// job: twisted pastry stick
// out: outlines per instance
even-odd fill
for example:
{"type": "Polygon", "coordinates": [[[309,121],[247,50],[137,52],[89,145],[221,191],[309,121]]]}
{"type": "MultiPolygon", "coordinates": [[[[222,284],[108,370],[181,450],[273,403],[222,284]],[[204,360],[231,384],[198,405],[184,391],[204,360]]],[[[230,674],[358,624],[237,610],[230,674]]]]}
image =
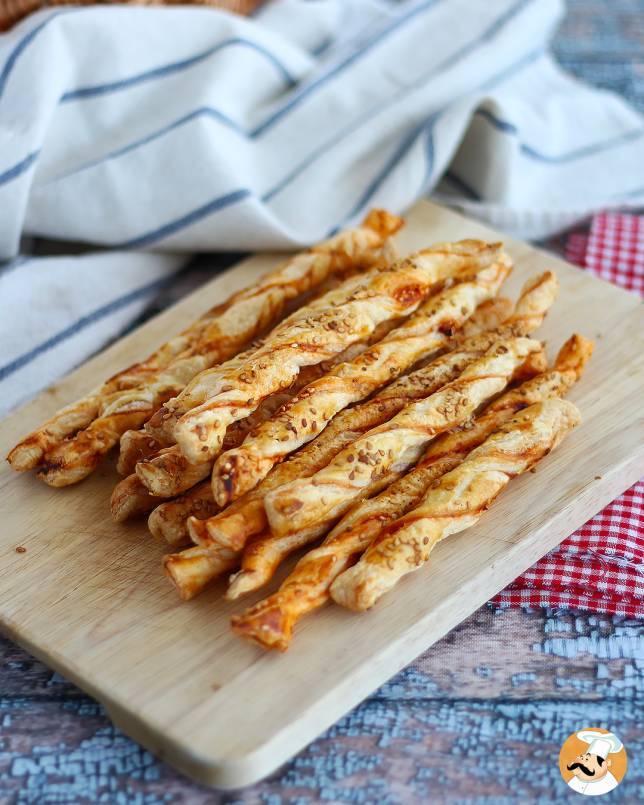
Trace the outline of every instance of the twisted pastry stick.
{"type": "Polygon", "coordinates": [[[144,430],[127,430],[121,437],[119,455],[116,467],[118,473],[122,476],[128,476],[134,473],[136,465],[139,461],[145,461],[155,456],[163,449],[170,446],[165,439],[152,436],[144,430]]]}
{"type": "MultiPolygon", "coordinates": [[[[153,495],[166,498],[181,494],[209,476],[212,468],[212,463],[190,464],[176,445],[160,450],[154,457],[137,462],[135,471],[140,480],[153,495]]],[[[232,449],[242,443],[247,433],[274,414],[293,395],[288,391],[275,394],[268,398],[246,419],[235,422],[227,431],[224,441],[224,449],[232,449]]]]}
{"type": "MultiPolygon", "coordinates": [[[[388,420],[411,402],[428,396],[455,378],[474,360],[492,345],[494,338],[488,333],[464,340],[462,349],[454,351],[434,361],[426,367],[399,379],[380,392],[374,399],[338,414],[318,438],[302,449],[283,465],[276,466],[262,483],[226,509],[194,530],[193,539],[204,547],[214,543],[220,543],[237,550],[241,549],[251,537],[261,534],[268,526],[262,499],[271,490],[299,477],[309,477],[332,458],[351,441],[347,436],[355,437],[388,420]]],[[[490,322],[491,310],[487,307],[481,321],[490,322]]],[[[498,312],[505,315],[508,305],[502,305],[498,312]]],[[[478,319],[478,310],[470,321],[478,319]]]]}
{"type": "Polygon", "coordinates": [[[477,448],[455,469],[445,475],[429,491],[419,506],[385,528],[357,563],[336,578],[331,587],[331,596],[335,602],[356,611],[363,611],[371,607],[406,574],[417,569],[427,561],[434,546],[444,538],[474,525],[512,478],[526,471],[556,447],[564,436],[581,421],[578,409],[567,400],[551,399],[531,406],[518,414],[477,448]]]}
{"type": "MultiPolygon", "coordinates": [[[[499,305],[485,303],[467,323],[472,334],[465,338],[458,336],[454,341],[456,349],[433,361],[425,367],[399,379],[381,391],[374,399],[339,414],[313,444],[322,444],[326,438],[332,441],[335,434],[345,431],[364,431],[389,420],[411,402],[427,397],[458,377],[467,366],[480,357],[501,338],[528,335],[541,324],[556,296],[559,287],[556,276],[550,271],[526,283],[512,315],[501,323],[493,318],[493,314],[504,316],[507,312],[507,303],[499,305]],[[499,325],[496,330],[476,334],[476,328],[486,325],[499,325]]],[[[199,544],[207,545],[206,532],[212,541],[240,549],[251,536],[259,535],[267,524],[264,512],[252,520],[254,531],[248,525],[244,526],[234,514],[235,505],[207,521],[193,537],[199,544]]],[[[541,354],[535,354],[519,371],[519,376],[529,377],[543,370],[541,354]]],[[[275,480],[279,477],[279,484],[273,483],[271,489],[289,481],[280,477],[278,467],[269,476],[275,480]]],[[[258,492],[262,498],[269,488],[261,483],[258,492]]],[[[311,473],[304,474],[300,477],[309,477],[311,473]]]]}
{"type": "Polygon", "coordinates": [[[215,542],[240,550],[251,536],[259,535],[268,525],[264,509],[264,498],[268,492],[296,479],[309,477],[324,466],[360,435],[390,419],[412,401],[426,397],[457,377],[482,352],[462,350],[454,352],[440,358],[427,367],[397,381],[372,400],[338,414],[317,439],[305,446],[283,464],[276,465],[261,483],[218,515],[192,529],[189,522],[189,529],[194,541],[205,547],[215,542]]]}
{"type": "Polygon", "coordinates": [[[213,372],[210,381],[203,381],[210,387],[208,400],[182,416],[175,426],[174,435],[184,455],[194,464],[213,457],[219,452],[226,427],[232,422],[246,416],[268,395],[291,384],[303,366],[314,364],[333,357],[355,342],[367,338],[379,323],[413,313],[427,296],[436,282],[460,272],[478,270],[498,259],[499,245],[472,241],[426,250],[399,261],[390,268],[378,273],[353,293],[347,302],[336,307],[315,311],[304,318],[276,328],[263,345],[240,369],[230,372],[213,372]]]}
{"type": "Polygon", "coordinates": [[[132,474],[123,479],[115,486],[110,499],[110,508],[112,517],[115,522],[123,522],[134,517],[150,512],[160,503],[159,498],[152,495],[136,476],[132,474]]]}
{"type": "MultiPolygon", "coordinates": [[[[161,497],[172,497],[185,491],[195,484],[209,476],[212,470],[212,460],[192,465],[182,453],[178,445],[174,445],[136,463],[135,470],[144,485],[155,495],[161,497]]],[[[306,385],[330,370],[336,363],[336,359],[313,366],[306,367],[298,376],[290,388],[272,395],[266,399],[245,419],[234,422],[227,430],[221,450],[231,450],[240,445],[248,434],[272,416],[306,385]]],[[[361,343],[348,347],[341,356],[350,358],[368,348],[369,342],[361,343]]],[[[375,332],[375,338],[392,330],[393,323],[387,322],[379,326],[375,332]]],[[[235,358],[235,364],[239,366],[239,361],[235,358]]],[[[146,431],[136,431],[142,435],[146,431]]]]}
{"type": "Polygon", "coordinates": [[[318,285],[331,275],[341,273],[358,264],[369,264],[377,259],[387,239],[401,227],[402,220],[383,211],[372,211],[361,227],[340,234],[328,241],[293,257],[250,287],[233,295],[227,302],[214,308],[181,334],[163,345],[146,360],[117,374],[95,392],[65,408],[13,448],[8,457],[13,469],[24,470],[39,466],[51,451],[57,471],[44,473],[44,480],[58,486],[76,482],[87,475],[98,463],[96,453],[103,454],[126,429],[138,427],[163,402],[174,394],[198,372],[235,354],[243,345],[280,318],[288,301],[318,285]],[[60,443],[69,434],[91,425],[99,413],[104,422],[94,428],[94,433],[78,444],[70,441],[69,454],[60,443]],[[195,353],[203,357],[202,361],[188,362],[195,353]],[[132,389],[141,386],[141,395],[133,394],[132,389]]]}
{"type": "Polygon", "coordinates": [[[148,518],[148,527],[151,533],[156,539],[176,548],[190,543],[187,527],[187,518],[193,516],[198,519],[205,519],[215,514],[219,508],[215,503],[212,497],[210,482],[204,482],[197,485],[181,496],[156,506],[148,518]]]}
{"type": "MultiPolygon", "coordinates": [[[[401,378],[386,388],[375,399],[339,413],[319,436],[282,464],[276,466],[256,488],[236,501],[221,513],[205,521],[188,518],[188,530],[194,542],[205,550],[225,547],[235,551],[238,559],[245,545],[262,534],[268,526],[263,503],[264,496],[270,491],[297,478],[310,477],[361,434],[394,416],[410,401],[428,396],[454,378],[482,352],[464,350],[449,354],[422,370],[401,378]]],[[[185,581],[184,597],[192,597],[218,575],[220,564],[194,563],[192,553],[186,557],[187,561],[182,565],[182,553],[173,555],[173,566],[177,571],[174,576],[177,586],[185,581]],[[198,578],[193,578],[193,572],[198,574],[198,578]],[[206,572],[209,566],[213,573],[206,572]]],[[[504,305],[486,305],[481,321],[490,323],[493,309],[500,315],[505,315],[508,307],[504,305]]],[[[489,334],[478,336],[483,339],[483,351],[490,347],[489,334]]],[[[477,349],[477,341],[474,337],[464,343],[477,349]]],[[[470,321],[474,323],[479,317],[478,310],[470,321]]]]}
{"type": "Polygon", "coordinates": [[[458,283],[430,299],[410,318],[375,345],[350,362],[345,362],[302,390],[274,416],[249,434],[240,447],[224,452],[214,464],[212,479],[214,498],[222,507],[255,486],[277,462],[319,434],[338,412],[349,405],[367,397],[378,388],[393,380],[417,362],[445,346],[453,334],[474,312],[478,305],[494,296],[511,269],[509,259],[501,254],[499,261],[481,271],[471,280],[458,283]]]}
{"type": "Polygon", "coordinates": [[[460,464],[468,454],[520,410],[551,397],[561,397],[577,381],[592,353],[593,343],[575,334],[562,346],[552,370],[541,374],[504,394],[490,405],[471,425],[466,425],[433,441],[417,466],[376,497],[364,501],[351,509],[329,534],[321,545],[304,555],[276,593],[261,601],[232,619],[233,629],[240,635],[253,640],[264,647],[286,651],[291,640],[294,626],[302,617],[323,605],[329,598],[329,589],[334,580],[365,551],[385,526],[418,505],[434,481],[460,464]]]}
{"type": "Polygon", "coordinates": [[[504,322],[510,319],[514,311],[514,304],[511,299],[504,297],[495,297],[484,302],[479,306],[471,317],[464,322],[455,339],[462,339],[479,334],[485,331],[494,331],[504,322]]]}
{"type": "MultiPolygon", "coordinates": [[[[388,423],[370,431],[359,439],[314,476],[311,488],[310,504],[320,515],[318,520],[307,520],[307,524],[277,534],[268,532],[252,542],[244,551],[240,571],[231,577],[226,597],[231,600],[254,590],[268,582],[281,562],[294,551],[311,543],[328,529],[333,520],[349,508],[354,500],[370,497],[396,480],[407,467],[416,462],[427,440],[467,419],[480,402],[476,402],[469,408],[471,401],[466,395],[460,397],[459,378],[437,392],[433,402],[430,397],[423,401],[431,412],[426,421],[415,422],[421,418],[416,412],[425,408],[419,403],[410,405],[409,418],[400,414],[388,423]],[[403,440],[408,443],[402,459],[397,459],[398,452],[395,445],[403,440]],[[363,469],[360,464],[367,464],[363,478],[359,477],[363,469]],[[334,480],[329,484],[329,466],[334,480]],[[344,462],[352,466],[344,466],[344,479],[341,467],[344,462]]],[[[492,380],[502,384],[525,375],[531,376],[545,367],[543,352],[539,351],[518,360],[517,371],[510,371],[506,378],[495,376],[492,363],[479,378],[480,364],[485,363],[485,358],[471,365],[472,376],[464,381],[465,388],[473,387],[475,397],[484,387],[484,383],[470,383],[470,379],[486,381],[491,396],[492,380]],[[534,354],[538,356],[538,361],[533,361],[534,354]]],[[[270,522],[273,511],[270,507],[271,495],[263,502],[270,522]]],[[[275,491],[272,495],[288,494],[289,487],[285,486],[275,491]]],[[[504,350],[511,341],[501,343],[500,348],[504,350]]],[[[286,497],[288,506],[294,498],[286,497]]],[[[467,368],[461,378],[471,370],[467,368]]]]}
{"type": "Polygon", "coordinates": [[[187,549],[177,554],[171,554],[164,557],[163,564],[165,575],[175,587],[181,598],[186,601],[191,599],[203,589],[209,581],[225,573],[234,568],[238,560],[238,555],[229,549],[220,546],[207,549],[196,546],[187,549]]]}
{"type": "Polygon", "coordinates": [[[369,432],[340,454],[326,467],[306,482],[296,481],[270,493],[265,498],[264,503],[272,534],[277,537],[310,529],[319,534],[328,523],[342,515],[358,496],[390,481],[417,461],[426,444],[437,435],[466,421],[480,405],[502,390],[530,354],[543,351],[539,342],[524,337],[499,341],[485,356],[467,367],[460,377],[429,397],[408,406],[390,421],[369,432]]]}
{"type": "MultiPolygon", "coordinates": [[[[164,441],[169,444],[175,444],[174,431],[177,423],[183,415],[207,400],[218,376],[233,368],[229,363],[197,374],[176,397],[170,399],[144,424],[144,430],[151,435],[164,441]]],[[[356,290],[377,274],[393,264],[398,258],[395,248],[387,241],[381,252],[379,259],[374,261],[366,272],[350,275],[337,286],[326,290],[296,309],[280,323],[280,327],[286,327],[308,317],[313,313],[328,309],[345,303],[351,299],[356,290]]],[[[251,351],[237,356],[241,361],[247,358],[264,342],[258,342],[251,351]]],[[[302,368],[301,373],[313,373],[310,379],[315,379],[315,365],[302,368]]],[[[371,335],[375,338],[384,328],[386,323],[382,323],[371,335]]],[[[358,347],[356,343],[346,351],[358,347]]],[[[327,364],[322,360],[321,365],[327,364]]]]}
{"type": "MultiPolygon", "coordinates": [[[[275,467],[259,486],[230,506],[218,516],[222,518],[220,525],[224,530],[229,530],[244,544],[252,539],[254,535],[262,533],[267,524],[263,504],[263,498],[267,491],[293,479],[310,475],[328,462],[330,458],[356,438],[359,432],[343,429],[334,430],[330,432],[324,432],[316,441],[309,444],[287,461],[275,467]]],[[[212,523],[216,516],[206,521],[189,516],[186,522],[189,535],[197,545],[199,551],[191,550],[169,555],[163,560],[167,573],[172,575],[172,580],[185,601],[199,592],[211,581],[223,572],[230,570],[238,564],[241,553],[239,548],[222,544],[212,539],[208,531],[207,523],[212,523]],[[216,558],[210,563],[204,558],[211,550],[216,558]],[[224,567],[219,560],[222,554],[227,562],[224,567]],[[194,561],[195,556],[201,557],[198,562],[194,561]]]]}

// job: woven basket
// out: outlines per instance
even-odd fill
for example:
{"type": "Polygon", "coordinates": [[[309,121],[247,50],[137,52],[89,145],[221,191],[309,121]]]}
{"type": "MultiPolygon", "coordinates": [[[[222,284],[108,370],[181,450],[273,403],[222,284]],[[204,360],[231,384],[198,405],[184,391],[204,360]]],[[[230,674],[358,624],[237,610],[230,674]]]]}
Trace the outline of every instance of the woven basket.
{"type": "MultiPolygon", "coordinates": [[[[95,2],[83,2],[83,0],[0,0],[0,31],[6,31],[17,22],[31,13],[41,9],[65,5],[82,5],[111,4],[110,0],[95,2]]],[[[264,0],[191,0],[187,3],[182,0],[171,0],[167,3],[162,0],[130,0],[120,0],[129,4],[146,5],[192,5],[209,6],[215,8],[227,10],[244,16],[250,13],[261,4],[264,0]]]]}

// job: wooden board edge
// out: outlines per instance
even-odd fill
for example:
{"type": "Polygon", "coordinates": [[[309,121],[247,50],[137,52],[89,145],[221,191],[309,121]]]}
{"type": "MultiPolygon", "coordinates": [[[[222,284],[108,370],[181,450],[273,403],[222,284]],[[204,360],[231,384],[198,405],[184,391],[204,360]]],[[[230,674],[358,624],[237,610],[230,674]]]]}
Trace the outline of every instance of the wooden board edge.
{"type": "MultiPolygon", "coordinates": [[[[219,761],[217,773],[197,778],[204,784],[229,790],[254,784],[272,773],[357,706],[372,693],[453,629],[472,612],[481,607],[508,584],[590,519],[581,496],[572,503],[563,507],[557,500],[558,511],[554,516],[524,539],[514,543],[493,576],[488,577],[489,566],[481,568],[473,580],[467,605],[463,602],[460,609],[455,609],[450,596],[439,607],[413,624],[370,664],[357,667],[346,679],[340,688],[336,687],[320,698],[309,712],[300,714],[297,731],[290,725],[248,754],[243,764],[230,759],[219,761]],[[425,630],[428,622],[440,620],[441,625],[428,643],[425,630]],[[554,538],[543,540],[544,532],[550,533],[554,538]],[[543,545],[547,543],[549,547],[544,552],[543,545]]],[[[636,452],[604,475],[601,495],[593,497],[593,516],[640,479],[644,470],[644,445],[636,452]]],[[[586,488],[586,497],[595,492],[586,488]]]]}

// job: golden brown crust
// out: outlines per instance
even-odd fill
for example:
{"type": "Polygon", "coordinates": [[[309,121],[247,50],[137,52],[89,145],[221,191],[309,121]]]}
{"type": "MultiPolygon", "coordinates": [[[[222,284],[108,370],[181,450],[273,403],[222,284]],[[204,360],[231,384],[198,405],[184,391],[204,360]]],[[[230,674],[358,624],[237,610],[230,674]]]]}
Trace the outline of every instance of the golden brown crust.
{"type": "MultiPolygon", "coordinates": [[[[213,549],[218,556],[220,548],[225,548],[230,552],[227,557],[235,556],[239,562],[243,547],[262,534],[267,525],[263,503],[263,498],[267,491],[293,479],[312,474],[371,425],[372,419],[366,414],[359,424],[354,417],[353,424],[356,428],[361,425],[363,430],[349,430],[340,423],[333,423],[318,439],[306,446],[284,463],[275,467],[257,488],[248,493],[219,514],[206,520],[189,517],[187,523],[189,535],[197,545],[205,550],[213,549]]],[[[213,573],[207,574],[205,562],[198,565],[199,578],[193,578],[191,571],[192,564],[188,562],[182,568],[181,578],[174,579],[176,584],[187,583],[193,596],[220,574],[219,566],[215,562],[210,566],[213,573]]],[[[174,562],[179,562],[181,554],[177,554],[174,562]]]]}
{"type": "MultiPolygon", "coordinates": [[[[267,526],[263,505],[264,494],[299,477],[308,477],[331,460],[344,447],[367,430],[381,424],[397,414],[410,402],[427,397],[454,379],[471,363],[482,356],[495,340],[489,334],[480,333],[480,342],[471,337],[463,343],[473,349],[457,349],[440,357],[421,369],[402,377],[382,390],[375,398],[338,414],[320,436],[283,465],[276,466],[258,488],[247,494],[226,510],[207,522],[207,532],[213,540],[237,550],[242,549],[251,536],[260,534],[267,526]],[[243,518],[237,514],[236,507],[258,499],[261,505],[252,505],[262,513],[247,518],[247,527],[243,526],[243,518]],[[253,530],[249,530],[248,523],[252,523],[253,530]]],[[[490,320],[486,315],[481,324],[490,320]]]]}
{"type": "MultiPolygon", "coordinates": [[[[252,556],[247,564],[245,552],[241,569],[234,579],[234,590],[228,592],[232,595],[250,591],[267,582],[278,565],[295,549],[311,543],[328,529],[333,520],[338,518],[337,510],[345,511],[357,500],[371,497],[387,487],[400,477],[403,468],[415,462],[422,445],[418,444],[411,458],[407,455],[405,459],[410,464],[398,465],[389,461],[398,454],[395,448],[385,450],[384,443],[379,447],[379,440],[387,430],[387,423],[370,431],[348,447],[346,452],[353,450],[356,459],[347,470],[348,477],[335,484],[335,489],[329,494],[329,483],[316,483],[318,478],[323,478],[327,467],[316,473],[308,490],[311,496],[307,503],[310,507],[327,508],[330,501],[339,507],[333,512],[320,515],[318,519],[312,518],[281,533],[272,533],[253,545],[252,556]],[[364,483],[358,487],[354,482],[363,468],[367,472],[364,483]],[[372,475],[374,462],[379,470],[372,475]],[[365,447],[367,437],[371,444],[371,448],[365,447]],[[365,443],[364,455],[361,455],[361,447],[365,443]],[[361,467],[360,463],[367,463],[366,469],[361,467]],[[369,456],[373,458],[369,461],[363,461],[369,456]]],[[[532,355],[528,355],[523,364],[511,377],[526,374],[530,376],[545,366],[545,360],[538,361],[533,372],[525,368],[531,364],[532,355]]],[[[419,430],[415,427],[405,428],[404,438],[433,438],[428,431],[434,429],[424,426],[419,430]]],[[[446,405],[439,402],[437,406],[438,419],[452,410],[452,404],[446,405]]],[[[289,522],[297,522],[299,507],[289,513],[289,522]]],[[[264,507],[270,522],[270,496],[264,500],[264,507]]],[[[463,408],[453,407],[457,416],[469,416],[463,408]]],[[[276,496],[290,488],[286,485],[274,491],[276,496]]],[[[439,400],[442,390],[449,391],[451,383],[435,395],[439,400]]],[[[328,466],[341,459],[343,454],[338,454],[328,466]]]]}
{"type": "MultiPolygon", "coordinates": [[[[213,463],[209,461],[198,464],[191,464],[183,455],[176,444],[170,448],[162,450],[146,459],[140,460],[135,469],[141,480],[153,494],[162,497],[172,497],[183,492],[210,475],[213,463]]],[[[290,388],[272,395],[262,402],[254,412],[244,419],[234,422],[227,430],[222,447],[223,450],[231,450],[241,444],[247,435],[272,416],[292,398],[307,382],[311,382],[332,367],[325,364],[307,368],[290,388]]],[[[343,354],[364,351],[368,345],[357,344],[343,354]]],[[[145,430],[136,433],[146,434],[145,430]]]]}
{"type": "Polygon", "coordinates": [[[135,467],[135,472],[144,486],[154,495],[160,498],[170,498],[183,493],[198,483],[209,477],[212,466],[210,462],[199,464],[190,464],[182,454],[177,445],[162,449],[158,454],[147,460],[138,462],[135,467]]]}
{"type": "MultiPolygon", "coordinates": [[[[390,419],[410,402],[427,397],[454,379],[470,364],[484,353],[500,334],[480,333],[478,337],[461,339],[462,347],[435,360],[427,366],[399,379],[381,391],[374,399],[338,414],[320,436],[283,464],[275,466],[264,481],[256,489],[242,497],[226,510],[204,522],[200,522],[190,529],[193,540],[204,547],[211,545],[223,545],[238,552],[251,540],[259,536],[268,527],[262,499],[268,492],[297,478],[309,477],[335,457],[340,450],[366,431],[390,419]],[[342,446],[342,439],[348,440],[342,446]]],[[[545,315],[548,305],[552,302],[556,288],[551,285],[549,295],[540,291],[541,319],[545,315]]],[[[517,304],[518,316],[527,307],[535,308],[534,299],[521,297],[517,304]]],[[[260,543],[254,553],[253,561],[258,564],[263,549],[271,553],[270,542],[264,546],[260,543]]],[[[498,324],[489,312],[480,319],[476,313],[472,318],[479,321],[478,327],[491,322],[498,324]]],[[[280,546],[287,551],[280,558],[287,556],[288,540],[280,546]]],[[[505,305],[496,310],[508,311],[505,305]]],[[[526,377],[530,375],[526,361],[526,377]]],[[[503,330],[512,333],[509,326],[503,330]]],[[[240,577],[238,588],[243,585],[240,577]]],[[[540,370],[536,365],[533,373],[540,370]]]]}
{"type": "Polygon", "coordinates": [[[463,243],[417,253],[398,262],[373,276],[357,289],[345,303],[328,308],[324,306],[297,320],[278,327],[270,334],[263,345],[242,367],[231,372],[213,372],[210,377],[201,375],[203,387],[207,390],[208,400],[182,416],[174,427],[174,435],[184,454],[194,464],[218,454],[227,425],[246,416],[268,395],[291,384],[302,367],[332,358],[354,342],[367,338],[380,323],[414,312],[429,293],[434,284],[445,277],[467,270],[471,272],[498,260],[499,246],[474,242],[465,247],[463,243]]]}
{"type": "Polygon", "coordinates": [[[221,506],[237,498],[256,485],[276,463],[305,443],[315,438],[338,412],[349,405],[367,397],[377,389],[394,379],[419,361],[446,345],[453,334],[474,312],[477,306],[494,295],[511,268],[503,254],[498,262],[479,272],[473,279],[460,282],[432,297],[414,315],[376,344],[350,362],[345,362],[302,390],[274,416],[249,434],[240,446],[222,454],[214,464],[212,480],[215,498],[221,506]]]}
{"type": "Polygon", "coordinates": [[[506,297],[498,297],[498,296],[484,302],[478,306],[476,310],[470,318],[466,320],[457,335],[462,338],[466,338],[480,333],[486,331],[494,331],[513,315],[514,308],[514,304],[512,300],[506,297]]]}
{"type": "Polygon", "coordinates": [[[458,466],[471,450],[479,446],[493,432],[523,408],[549,397],[562,396],[578,378],[592,353],[592,343],[575,334],[564,345],[552,370],[539,375],[520,386],[507,392],[490,404],[475,421],[434,440],[417,466],[377,496],[354,506],[332,530],[321,545],[305,554],[288,577],[281,584],[279,590],[232,619],[233,631],[265,647],[285,651],[290,643],[294,626],[303,616],[323,605],[329,599],[329,590],[334,579],[355,562],[388,523],[397,519],[419,504],[433,481],[458,466]]]}
{"type": "Polygon", "coordinates": [[[277,536],[315,528],[318,533],[344,513],[360,495],[377,487],[381,479],[389,479],[391,474],[399,475],[417,461],[428,442],[439,434],[463,423],[476,411],[477,407],[502,390],[530,354],[542,351],[540,343],[526,338],[500,340],[481,358],[472,364],[456,379],[428,398],[409,405],[388,422],[370,431],[341,453],[326,467],[315,474],[310,481],[295,481],[268,494],[263,501],[272,533],[277,536]]]}
{"type": "Polygon", "coordinates": [[[123,522],[134,517],[146,514],[156,507],[159,503],[159,499],[153,496],[140,481],[136,475],[130,475],[119,482],[115,487],[111,495],[110,504],[111,515],[116,522],[123,522]]]}
{"type": "Polygon", "coordinates": [[[176,548],[190,544],[190,539],[187,527],[187,519],[192,516],[199,520],[204,520],[214,515],[219,510],[212,497],[210,483],[206,481],[197,485],[179,497],[156,506],[149,516],[148,525],[150,532],[156,539],[176,548]]]}
{"type": "Polygon", "coordinates": [[[336,273],[340,273],[357,263],[367,264],[377,258],[388,237],[403,225],[401,220],[383,211],[373,211],[361,227],[341,234],[307,252],[297,255],[250,287],[233,295],[227,302],[214,308],[184,332],[162,346],[146,360],[117,374],[95,392],[65,409],[27,437],[10,452],[8,459],[14,468],[24,470],[46,463],[41,478],[54,486],[64,486],[82,479],[96,467],[102,455],[113,446],[125,430],[139,428],[159,406],[178,393],[195,374],[235,354],[245,344],[280,318],[287,302],[336,273]],[[79,436],[63,444],[60,440],[84,427],[79,436]],[[105,405],[109,395],[115,398],[105,405]]]}
{"type": "MultiPolygon", "coordinates": [[[[235,364],[228,363],[209,371],[204,371],[193,378],[177,396],[167,401],[145,425],[145,429],[153,435],[162,434],[165,439],[175,443],[174,431],[179,420],[182,416],[206,401],[211,393],[213,384],[223,372],[231,371],[234,366],[239,366],[263,345],[264,341],[256,341],[252,348],[238,355],[235,364]]],[[[380,255],[367,271],[353,274],[321,295],[317,296],[295,309],[280,323],[281,328],[306,318],[316,311],[342,304],[352,297],[357,288],[390,265],[389,256],[395,254],[395,250],[386,242],[380,255]]],[[[324,372],[316,373],[316,366],[303,367],[302,372],[311,374],[311,381],[324,372]]],[[[376,338],[385,334],[387,323],[383,321],[371,336],[376,338]]],[[[350,359],[352,350],[357,350],[355,354],[365,347],[364,343],[352,345],[348,348],[345,359],[350,359]]],[[[327,362],[322,361],[320,366],[326,366],[327,362]]]]}
{"type": "Polygon", "coordinates": [[[237,556],[227,549],[204,549],[197,546],[177,553],[165,556],[163,562],[164,572],[183,600],[190,600],[212,579],[232,569],[237,561],[237,556]]]}
{"type": "Polygon", "coordinates": [[[427,493],[419,506],[385,527],[357,563],[337,577],[331,587],[331,596],[336,603],[357,611],[368,609],[402,577],[426,562],[433,547],[442,539],[473,525],[513,477],[524,472],[555,448],[563,437],[580,422],[579,412],[571,402],[558,399],[550,399],[531,406],[515,416],[472,452],[458,467],[444,475],[427,493]]]}
{"type": "Polygon", "coordinates": [[[169,446],[165,441],[154,437],[142,430],[127,430],[121,437],[118,461],[116,467],[118,473],[124,477],[134,473],[137,463],[151,458],[157,454],[163,449],[169,446]]]}

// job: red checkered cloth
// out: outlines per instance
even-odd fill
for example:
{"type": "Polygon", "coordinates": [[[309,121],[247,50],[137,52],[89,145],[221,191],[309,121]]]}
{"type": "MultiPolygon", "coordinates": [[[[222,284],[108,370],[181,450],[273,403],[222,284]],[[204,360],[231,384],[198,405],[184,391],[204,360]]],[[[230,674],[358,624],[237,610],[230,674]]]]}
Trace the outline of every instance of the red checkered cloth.
{"type": "MultiPolygon", "coordinates": [[[[644,617],[644,481],[639,481],[502,591],[490,602],[497,606],[562,607],[633,617],[644,617]]],[[[644,296],[644,216],[602,212],[593,219],[589,232],[571,234],[566,244],[566,257],[603,278],[644,296]]]]}

